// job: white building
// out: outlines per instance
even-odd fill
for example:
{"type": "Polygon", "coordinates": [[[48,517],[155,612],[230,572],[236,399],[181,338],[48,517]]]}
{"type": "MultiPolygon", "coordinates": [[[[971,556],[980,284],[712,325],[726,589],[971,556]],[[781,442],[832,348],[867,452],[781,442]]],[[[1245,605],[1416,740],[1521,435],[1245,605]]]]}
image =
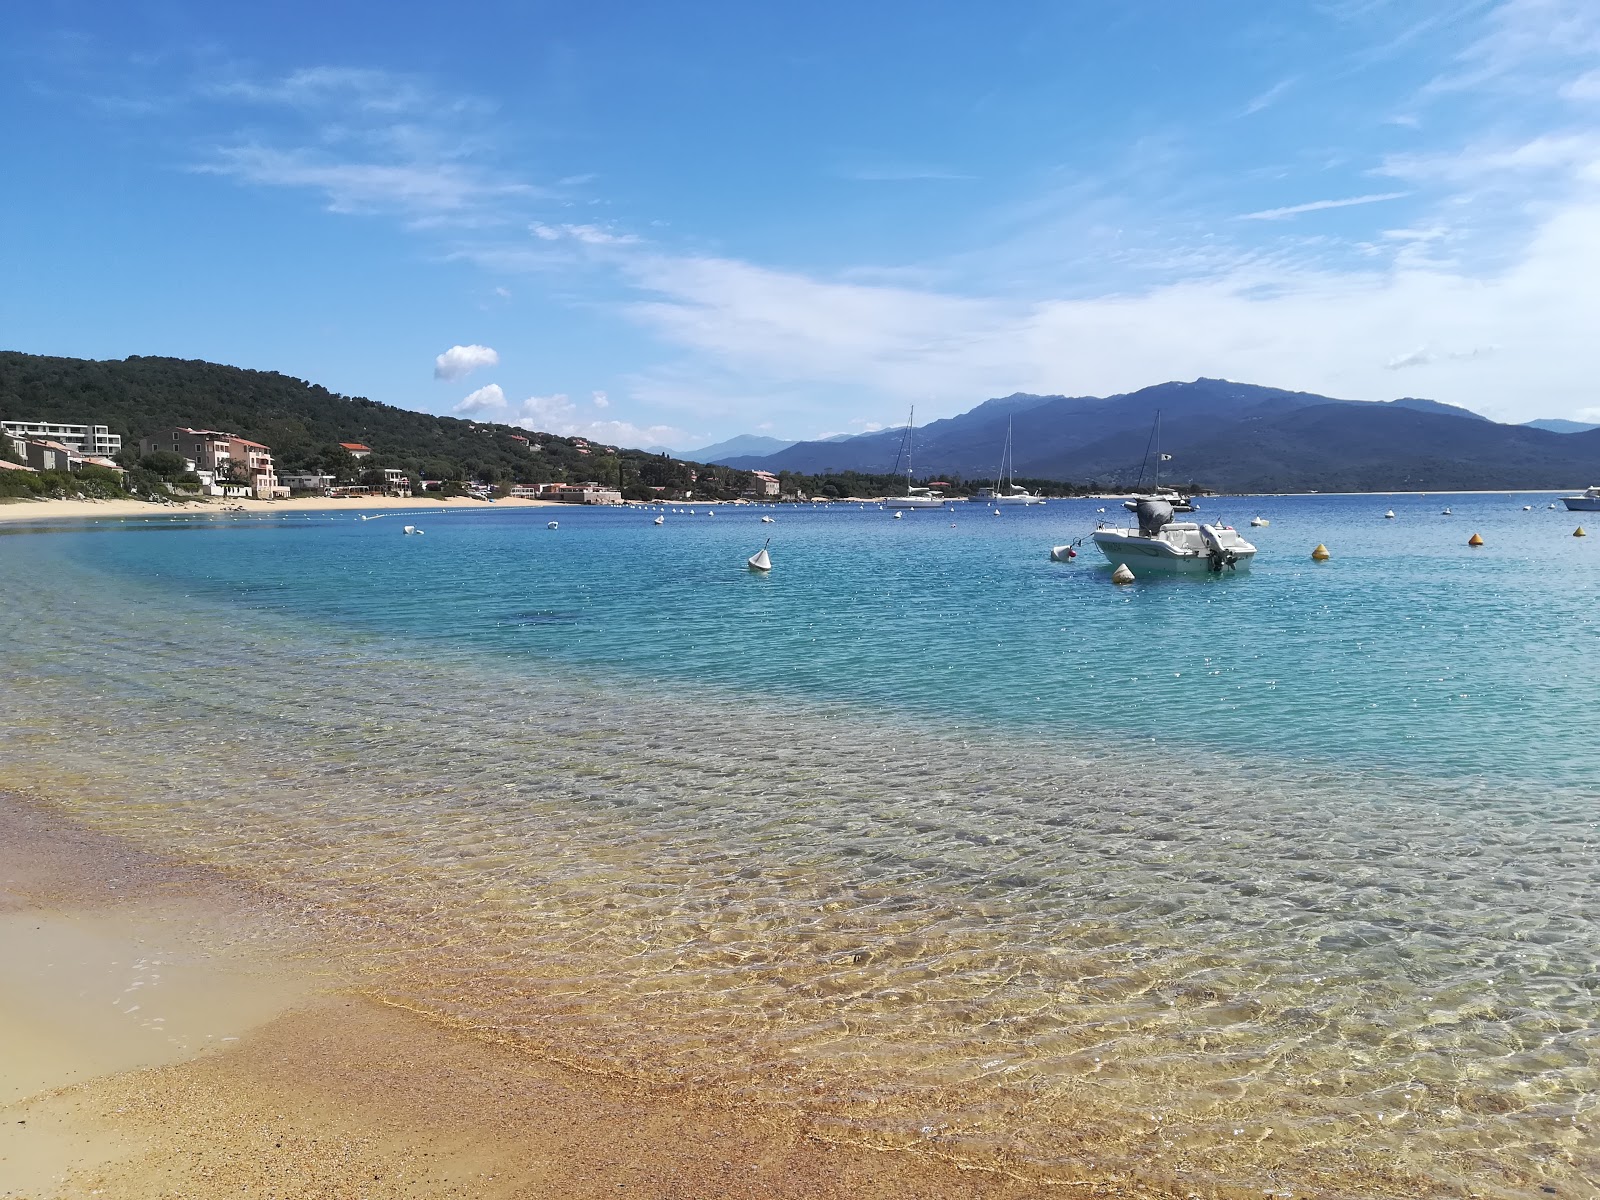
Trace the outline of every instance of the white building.
{"type": "Polygon", "coordinates": [[[0,421],[0,427],[8,437],[16,441],[39,440],[59,443],[78,453],[86,455],[112,457],[122,449],[121,435],[110,434],[107,426],[36,421],[8,421],[0,421]]]}

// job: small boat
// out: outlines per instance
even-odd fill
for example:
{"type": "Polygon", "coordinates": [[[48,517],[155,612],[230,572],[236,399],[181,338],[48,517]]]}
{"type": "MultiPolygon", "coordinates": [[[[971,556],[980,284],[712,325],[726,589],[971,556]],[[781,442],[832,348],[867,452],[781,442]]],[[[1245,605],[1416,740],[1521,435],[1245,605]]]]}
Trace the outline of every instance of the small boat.
{"type": "Polygon", "coordinates": [[[1265,527],[1270,525],[1270,520],[1260,516],[1254,516],[1249,523],[1251,527],[1265,527]]]}
{"type": "Polygon", "coordinates": [[[1387,511],[1384,515],[1384,519],[1395,519],[1395,514],[1392,509],[1387,511]]]}
{"type": "Polygon", "coordinates": [[[747,560],[747,564],[750,570],[760,572],[768,572],[773,568],[768,551],[770,538],[761,549],[747,560]]]}
{"type": "Polygon", "coordinates": [[[558,529],[558,521],[552,520],[547,523],[547,529],[554,530],[558,529]]]}
{"type": "Polygon", "coordinates": [[[664,525],[664,516],[658,516],[654,519],[653,524],[659,526],[664,525]]]}
{"type": "Polygon", "coordinates": [[[1231,527],[1172,521],[1174,506],[1165,500],[1145,498],[1126,505],[1137,515],[1138,528],[1099,528],[1089,536],[1113,565],[1138,564],[1138,573],[1151,570],[1195,574],[1247,569],[1258,550],[1231,527]]]}
{"type": "MultiPolygon", "coordinates": [[[[1600,486],[1591,486],[1581,495],[1562,497],[1561,501],[1569,511],[1600,511],[1600,486]]],[[[1552,503],[1551,508],[1556,507],[1552,503]]]]}

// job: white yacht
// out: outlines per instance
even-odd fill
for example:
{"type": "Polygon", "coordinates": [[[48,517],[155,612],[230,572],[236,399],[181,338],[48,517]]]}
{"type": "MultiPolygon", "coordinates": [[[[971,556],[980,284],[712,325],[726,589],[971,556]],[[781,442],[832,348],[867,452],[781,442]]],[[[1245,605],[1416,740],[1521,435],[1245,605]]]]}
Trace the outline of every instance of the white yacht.
{"type": "Polygon", "coordinates": [[[1008,417],[1007,436],[1003,451],[1001,464],[995,487],[979,489],[970,499],[974,502],[1003,506],[1025,506],[1042,505],[1046,502],[1044,498],[1032,493],[1014,481],[1014,461],[1012,453],[1012,424],[1008,417]]]}
{"type": "Polygon", "coordinates": [[[1569,511],[1600,511],[1600,486],[1590,486],[1582,495],[1563,497],[1562,502],[1569,511]]]}
{"type": "Polygon", "coordinates": [[[1150,571],[1202,574],[1248,569],[1258,549],[1231,527],[1172,521],[1174,506],[1164,499],[1145,498],[1124,503],[1137,516],[1137,527],[1115,528],[1103,525],[1089,536],[1113,565],[1127,565],[1135,575],[1150,571]]]}
{"type": "Polygon", "coordinates": [[[912,485],[912,446],[914,434],[914,405],[911,409],[896,466],[897,474],[900,459],[904,459],[907,484],[904,495],[885,497],[885,503],[888,508],[908,510],[927,509],[942,509],[946,503],[946,497],[925,486],[912,485]]]}

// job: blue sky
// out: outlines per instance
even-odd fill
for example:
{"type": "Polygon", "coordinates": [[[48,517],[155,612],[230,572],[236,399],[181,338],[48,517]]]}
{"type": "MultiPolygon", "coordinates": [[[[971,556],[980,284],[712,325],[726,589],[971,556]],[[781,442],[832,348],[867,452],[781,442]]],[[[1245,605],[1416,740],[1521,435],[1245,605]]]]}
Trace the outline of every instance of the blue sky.
{"type": "Polygon", "coordinates": [[[0,347],[91,358],[161,353],[282,371],[388,403],[642,445],[690,448],[742,431],[808,438],[943,416],[1011,391],[1099,395],[1202,374],[1363,399],[1429,395],[1508,421],[1556,415],[1600,420],[1600,6],[1589,0],[1373,0],[1074,3],[746,3],[214,4],[45,0],[10,13],[0,69],[6,235],[0,247],[0,347]]]}

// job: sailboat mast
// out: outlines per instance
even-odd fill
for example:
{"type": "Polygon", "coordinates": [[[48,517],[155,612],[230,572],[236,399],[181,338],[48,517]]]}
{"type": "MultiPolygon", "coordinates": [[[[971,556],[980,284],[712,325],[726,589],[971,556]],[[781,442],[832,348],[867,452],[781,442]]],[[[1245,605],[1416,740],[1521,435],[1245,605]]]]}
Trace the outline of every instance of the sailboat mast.
{"type": "Polygon", "coordinates": [[[914,440],[914,404],[909,411],[906,439],[907,485],[907,495],[910,496],[913,476],[912,455],[914,440]]]}

